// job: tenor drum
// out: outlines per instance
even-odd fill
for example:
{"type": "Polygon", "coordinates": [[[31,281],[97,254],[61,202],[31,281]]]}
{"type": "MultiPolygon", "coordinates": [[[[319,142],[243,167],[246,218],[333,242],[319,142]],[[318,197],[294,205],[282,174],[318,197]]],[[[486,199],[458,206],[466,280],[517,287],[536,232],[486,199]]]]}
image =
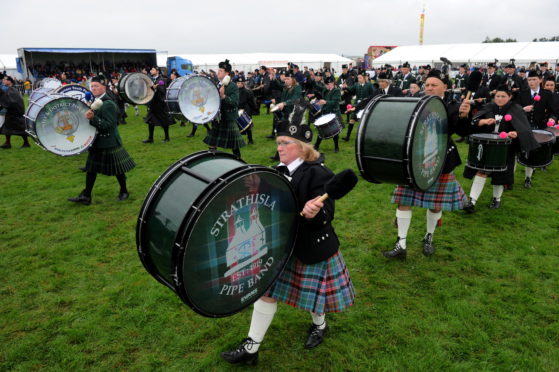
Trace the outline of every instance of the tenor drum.
{"type": "Polygon", "coordinates": [[[532,130],[533,136],[540,145],[540,147],[528,153],[522,152],[518,153],[518,163],[524,166],[535,168],[540,168],[545,167],[552,163],[553,159],[553,147],[556,141],[556,136],[548,130],[532,130]]]}
{"type": "Polygon", "coordinates": [[[67,84],[69,85],[64,85],[57,88],[52,91],[52,93],[57,94],[62,94],[79,100],[87,104],[88,103],[93,101],[94,97],[91,91],[85,87],[77,84],[67,84]]]}
{"type": "Polygon", "coordinates": [[[253,123],[252,119],[248,113],[243,110],[239,110],[238,113],[237,124],[239,128],[240,133],[244,133],[244,132],[252,127],[253,123]]]}
{"type": "Polygon", "coordinates": [[[321,113],[322,109],[322,105],[320,105],[316,99],[313,99],[310,103],[310,112],[313,116],[317,116],[321,113]]]}
{"type": "Polygon", "coordinates": [[[546,130],[552,133],[555,137],[555,142],[553,145],[552,150],[554,155],[555,155],[559,154],[559,139],[556,137],[559,137],[559,129],[552,127],[548,128],[546,130]]]}
{"type": "Polygon", "coordinates": [[[148,104],[153,98],[155,94],[153,87],[153,82],[148,75],[141,73],[128,73],[121,78],[118,83],[118,87],[119,96],[126,102],[133,105],[141,105],[148,104]]]}
{"type": "Polygon", "coordinates": [[[321,138],[326,139],[332,138],[339,134],[343,128],[338,118],[335,114],[331,113],[329,114],[323,115],[316,119],[314,123],[316,127],[321,138]]]}
{"type": "Polygon", "coordinates": [[[467,165],[471,168],[478,170],[490,172],[507,170],[507,164],[508,154],[512,140],[509,138],[500,138],[498,134],[492,133],[477,133],[470,136],[467,165]]]}
{"type": "Polygon", "coordinates": [[[137,249],[144,267],[153,277],[176,293],[181,300],[199,314],[210,317],[221,317],[233,314],[247,307],[263,295],[273,283],[285,266],[292,252],[297,231],[298,213],[295,194],[289,181],[275,170],[263,166],[246,164],[231,154],[214,151],[202,151],[188,156],[175,163],[160,176],[147,194],[139,215],[136,232],[137,249]]]}
{"type": "Polygon", "coordinates": [[[24,116],[26,120],[26,132],[30,134],[38,145],[44,149],[57,155],[64,156],[68,156],[77,155],[88,149],[95,139],[96,130],[83,115],[90,108],[79,100],[63,95],[56,95],[44,94],[40,96],[36,95],[34,100],[29,102],[29,105],[24,116]]]}
{"type": "Polygon", "coordinates": [[[418,190],[425,191],[437,180],[442,170],[448,145],[448,125],[447,112],[444,102],[438,97],[431,96],[398,98],[394,97],[378,96],[371,100],[365,109],[358,132],[356,144],[356,161],[362,175],[367,181],[375,183],[390,183],[408,185],[418,190]]]}
{"type": "Polygon", "coordinates": [[[181,77],[174,80],[167,89],[166,96],[166,101],[171,114],[178,119],[187,120],[196,124],[204,124],[214,119],[218,113],[220,108],[220,96],[217,88],[213,81],[205,76],[193,74],[181,77]]]}

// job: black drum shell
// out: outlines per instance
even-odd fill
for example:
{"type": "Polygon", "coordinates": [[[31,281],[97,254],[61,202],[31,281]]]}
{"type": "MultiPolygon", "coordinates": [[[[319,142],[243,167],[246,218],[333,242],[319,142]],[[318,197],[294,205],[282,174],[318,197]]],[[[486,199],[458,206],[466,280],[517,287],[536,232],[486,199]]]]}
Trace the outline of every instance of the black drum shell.
{"type": "Polygon", "coordinates": [[[542,130],[531,130],[535,138],[540,145],[540,147],[527,153],[522,151],[518,155],[518,163],[524,166],[534,168],[542,168],[551,164],[553,160],[553,147],[556,141],[556,137],[550,131],[542,130]]]}
{"type": "Polygon", "coordinates": [[[467,164],[470,168],[478,170],[490,172],[505,171],[507,170],[507,164],[508,154],[512,141],[509,137],[501,139],[498,134],[488,133],[481,133],[477,134],[469,135],[469,148],[467,164]]]}

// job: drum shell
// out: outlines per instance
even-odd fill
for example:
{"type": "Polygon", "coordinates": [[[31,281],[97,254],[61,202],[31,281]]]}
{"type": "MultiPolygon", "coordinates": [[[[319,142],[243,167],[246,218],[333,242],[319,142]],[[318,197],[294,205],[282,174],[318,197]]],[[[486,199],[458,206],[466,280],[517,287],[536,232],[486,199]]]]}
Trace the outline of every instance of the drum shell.
{"type": "MultiPolygon", "coordinates": [[[[192,293],[193,279],[186,276],[184,269],[197,253],[192,250],[192,246],[203,247],[192,242],[194,235],[200,236],[200,222],[206,209],[215,199],[219,199],[219,191],[235,182],[245,175],[278,173],[274,170],[260,166],[247,165],[232,155],[218,152],[204,151],[190,155],[176,163],[160,176],[146,197],[138,220],[136,237],[139,256],[147,271],[160,282],[175,292],[183,302],[202,315],[212,317],[226,316],[241,310],[258,299],[259,295],[240,308],[216,311],[200,305],[200,301],[192,293]]],[[[285,184],[294,195],[291,185],[283,176],[277,175],[285,184]]],[[[285,247],[289,252],[286,256],[286,262],[290,255],[294,244],[285,247]]],[[[216,256],[211,262],[222,260],[216,248],[216,256]]],[[[297,207],[293,196],[293,208],[297,207]]],[[[199,264],[204,266],[205,259],[199,264]]]]}
{"type": "Polygon", "coordinates": [[[243,110],[239,110],[238,115],[238,117],[236,121],[239,128],[240,133],[243,133],[252,127],[253,123],[252,118],[248,114],[247,112],[243,110]]]}
{"type": "Polygon", "coordinates": [[[540,147],[527,153],[521,151],[518,155],[518,163],[524,166],[535,168],[540,168],[545,167],[551,164],[553,160],[553,147],[556,141],[555,136],[550,131],[542,130],[531,130],[540,145],[540,147]]]}
{"type": "Polygon", "coordinates": [[[559,142],[558,138],[559,134],[559,129],[555,128],[546,128],[546,130],[554,134],[555,138],[555,142],[553,145],[552,150],[554,155],[555,155],[559,154],[559,142]]]}
{"type": "Polygon", "coordinates": [[[315,120],[314,124],[317,129],[319,134],[321,138],[325,139],[329,139],[334,137],[340,133],[342,129],[342,125],[338,117],[334,114],[327,114],[319,117],[315,120]],[[323,121],[329,117],[332,118],[322,124],[317,124],[318,122],[323,121]]]}
{"type": "Polygon", "coordinates": [[[181,77],[174,80],[170,83],[166,91],[166,101],[170,114],[175,118],[182,121],[187,121],[186,117],[182,113],[180,109],[179,100],[178,102],[179,97],[180,89],[185,77],[181,77]]]}
{"type": "Polygon", "coordinates": [[[356,160],[362,176],[367,180],[374,183],[387,183],[407,185],[421,191],[427,190],[438,178],[443,168],[448,140],[448,124],[446,107],[441,99],[433,96],[400,98],[383,96],[377,96],[369,102],[364,111],[358,133],[356,144],[356,160]],[[420,155],[414,155],[414,151],[421,153],[420,148],[414,149],[414,137],[419,129],[419,122],[425,119],[424,107],[433,106],[439,134],[437,141],[438,152],[433,161],[435,165],[426,171],[425,177],[419,178],[419,172],[415,170],[414,158],[420,155]]]}
{"type": "Polygon", "coordinates": [[[169,86],[166,92],[166,101],[170,114],[176,118],[183,121],[187,120],[195,124],[205,124],[215,119],[219,113],[221,101],[218,90],[213,81],[207,77],[202,75],[192,74],[191,75],[183,76],[174,80],[169,86]],[[196,100],[201,99],[204,101],[197,106],[193,101],[195,101],[193,95],[200,86],[206,89],[207,96],[196,96],[196,100]]]}
{"type": "Polygon", "coordinates": [[[478,170],[490,172],[505,171],[507,170],[507,165],[508,155],[512,141],[510,138],[501,139],[498,134],[483,133],[485,134],[474,134],[469,137],[469,148],[467,164],[470,168],[478,170]]]}

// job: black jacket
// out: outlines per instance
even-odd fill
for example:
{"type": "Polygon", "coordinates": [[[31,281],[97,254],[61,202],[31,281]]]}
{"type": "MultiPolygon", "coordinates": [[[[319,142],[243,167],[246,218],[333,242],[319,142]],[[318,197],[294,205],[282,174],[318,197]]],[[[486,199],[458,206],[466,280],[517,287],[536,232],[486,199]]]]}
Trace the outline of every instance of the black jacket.
{"type": "Polygon", "coordinates": [[[536,103],[532,96],[530,89],[526,91],[521,91],[518,95],[515,101],[518,104],[523,107],[531,105],[534,105],[534,109],[530,112],[525,112],[528,120],[533,128],[542,129],[547,129],[547,122],[550,117],[555,119],[558,113],[554,113],[552,93],[540,87],[539,92],[540,100],[536,103]]]}

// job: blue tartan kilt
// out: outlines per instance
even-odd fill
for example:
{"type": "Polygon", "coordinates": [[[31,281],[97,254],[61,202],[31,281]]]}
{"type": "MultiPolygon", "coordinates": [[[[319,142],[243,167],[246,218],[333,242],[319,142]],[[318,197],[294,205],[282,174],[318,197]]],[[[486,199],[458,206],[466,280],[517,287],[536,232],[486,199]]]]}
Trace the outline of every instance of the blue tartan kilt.
{"type": "Polygon", "coordinates": [[[85,168],[87,172],[94,173],[100,173],[109,176],[115,176],[127,172],[135,167],[135,163],[128,153],[122,146],[119,145],[111,148],[103,148],[99,149],[90,147],[85,168]]]}
{"type": "Polygon", "coordinates": [[[209,146],[230,149],[238,149],[246,145],[239,131],[238,126],[235,120],[221,120],[218,122],[216,121],[212,122],[212,127],[203,141],[209,146]]]}
{"type": "Polygon", "coordinates": [[[340,312],[354,303],[355,293],[344,259],[339,251],[328,259],[315,264],[304,264],[294,256],[290,258],[284,270],[265,295],[292,306],[321,315],[332,312],[340,312]]]}
{"type": "Polygon", "coordinates": [[[419,191],[407,186],[398,185],[395,190],[392,197],[392,203],[405,206],[412,206],[431,209],[439,209],[447,211],[452,211],[462,209],[467,202],[467,197],[464,191],[458,182],[453,172],[441,174],[436,182],[427,190],[423,192],[419,191]]]}

